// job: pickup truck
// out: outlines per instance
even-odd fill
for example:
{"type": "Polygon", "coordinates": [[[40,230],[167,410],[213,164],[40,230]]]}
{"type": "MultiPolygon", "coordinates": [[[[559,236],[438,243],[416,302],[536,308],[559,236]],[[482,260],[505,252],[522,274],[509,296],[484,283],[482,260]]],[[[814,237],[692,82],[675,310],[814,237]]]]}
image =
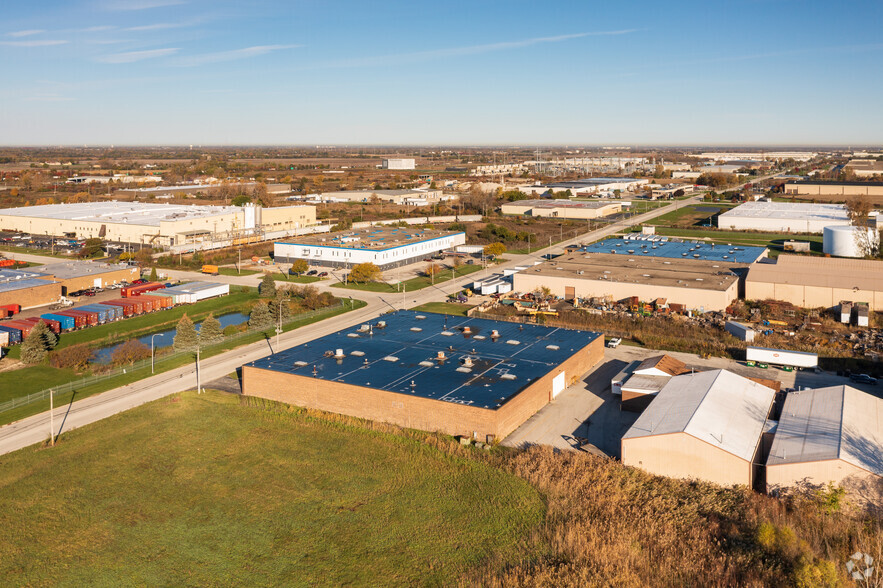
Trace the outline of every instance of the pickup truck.
{"type": "Polygon", "coordinates": [[[611,348],[615,348],[619,346],[621,343],[621,338],[612,338],[607,342],[607,347],[611,348]]]}

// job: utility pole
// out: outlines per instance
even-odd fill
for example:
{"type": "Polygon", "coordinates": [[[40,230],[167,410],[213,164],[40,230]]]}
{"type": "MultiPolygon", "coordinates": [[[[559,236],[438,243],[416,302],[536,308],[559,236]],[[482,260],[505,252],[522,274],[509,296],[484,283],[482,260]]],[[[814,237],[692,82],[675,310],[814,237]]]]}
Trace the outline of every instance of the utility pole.
{"type": "Polygon", "coordinates": [[[405,310],[406,306],[405,295],[406,297],[406,285],[403,281],[402,285],[403,303],[402,311],[403,310],[405,310]]]}
{"type": "Polygon", "coordinates": [[[200,349],[197,343],[196,354],[196,368],[197,390],[197,394],[201,394],[200,368],[200,349]]]}
{"type": "Polygon", "coordinates": [[[54,425],[54,406],[53,397],[54,393],[53,389],[50,389],[49,400],[50,398],[50,445],[54,447],[55,432],[54,425]]]}

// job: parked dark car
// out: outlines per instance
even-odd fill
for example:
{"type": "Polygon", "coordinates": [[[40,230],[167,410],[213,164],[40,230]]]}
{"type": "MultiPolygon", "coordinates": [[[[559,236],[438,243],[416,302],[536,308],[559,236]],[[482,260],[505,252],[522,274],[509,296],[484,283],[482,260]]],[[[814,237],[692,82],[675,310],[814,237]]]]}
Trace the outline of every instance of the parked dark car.
{"type": "Polygon", "coordinates": [[[306,275],[309,276],[313,276],[318,274],[318,270],[309,270],[306,275]]]}
{"type": "Polygon", "coordinates": [[[97,295],[95,294],[97,293],[93,290],[87,290],[83,292],[83,295],[90,297],[97,295]]]}
{"type": "Polygon", "coordinates": [[[317,277],[321,278],[329,276],[327,271],[323,271],[317,274],[317,277]]]}
{"type": "Polygon", "coordinates": [[[877,379],[870,376],[866,374],[851,374],[850,378],[853,382],[873,385],[877,383],[877,379]]]}
{"type": "Polygon", "coordinates": [[[132,282],[133,285],[137,285],[147,283],[147,280],[145,279],[137,279],[132,282]]]}

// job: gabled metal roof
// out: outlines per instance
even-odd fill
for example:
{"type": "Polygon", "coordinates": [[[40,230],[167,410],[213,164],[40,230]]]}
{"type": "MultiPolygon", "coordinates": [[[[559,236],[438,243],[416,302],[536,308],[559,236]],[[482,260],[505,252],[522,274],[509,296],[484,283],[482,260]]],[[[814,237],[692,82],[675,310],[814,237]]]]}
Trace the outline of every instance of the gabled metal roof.
{"type": "Polygon", "coordinates": [[[767,462],[768,466],[839,459],[883,477],[883,400],[872,395],[848,386],[834,386],[825,388],[804,390],[792,393],[787,396],[767,462]]]}
{"type": "Polygon", "coordinates": [[[752,460],[775,394],[771,389],[731,372],[721,369],[672,377],[622,439],[636,438],[678,433],[685,433],[747,461],[752,460]]]}

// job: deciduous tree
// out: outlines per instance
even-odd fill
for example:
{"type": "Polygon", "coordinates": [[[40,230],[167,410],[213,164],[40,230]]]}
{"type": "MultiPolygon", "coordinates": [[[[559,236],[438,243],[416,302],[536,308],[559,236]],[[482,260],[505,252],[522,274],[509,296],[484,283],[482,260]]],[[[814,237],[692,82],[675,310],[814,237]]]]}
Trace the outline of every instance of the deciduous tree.
{"type": "Polygon", "coordinates": [[[370,262],[354,265],[348,279],[353,282],[363,283],[379,281],[382,277],[382,273],[379,267],[370,262]]]}
{"type": "Polygon", "coordinates": [[[309,266],[306,260],[302,259],[297,259],[292,262],[290,273],[297,275],[303,274],[308,271],[309,266]]]}
{"type": "Polygon", "coordinates": [[[151,356],[151,352],[149,347],[137,339],[132,339],[120,345],[115,349],[111,356],[111,362],[115,365],[119,366],[124,365],[130,365],[140,360],[145,359],[151,356]]]}
{"type": "Polygon", "coordinates": [[[504,244],[500,242],[496,242],[488,244],[484,248],[484,254],[490,256],[495,256],[504,254],[507,250],[504,244]]]}

